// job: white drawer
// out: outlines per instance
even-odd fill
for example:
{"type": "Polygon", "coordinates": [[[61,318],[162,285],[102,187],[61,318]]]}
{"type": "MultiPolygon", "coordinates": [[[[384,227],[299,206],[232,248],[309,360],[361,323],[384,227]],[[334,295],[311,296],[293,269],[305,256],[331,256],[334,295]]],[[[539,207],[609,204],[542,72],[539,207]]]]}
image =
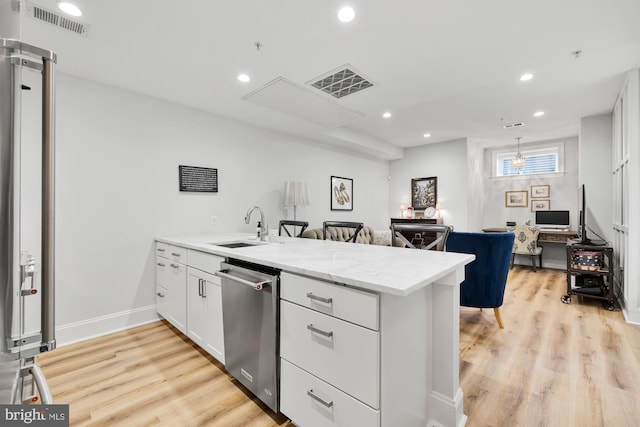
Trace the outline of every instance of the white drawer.
{"type": "Polygon", "coordinates": [[[186,273],[186,266],[180,263],[164,258],[158,256],[156,259],[156,284],[164,287],[168,289],[183,288],[185,287],[186,273]]]}
{"type": "Polygon", "coordinates": [[[225,258],[211,254],[203,252],[192,250],[187,250],[187,257],[188,261],[187,263],[189,266],[212,274],[219,270],[220,266],[220,262],[224,261],[225,258]]]}
{"type": "Polygon", "coordinates": [[[281,357],[296,365],[376,409],[379,408],[379,333],[286,301],[281,301],[281,324],[280,329],[281,357]]]}
{"type": "Polygon", "coordinates": [[[283,272],[281,276],[281,298],[339,318],[375,330],[379,330],[379,298],[378,294],[350,288],[315,279],[283,272]]]}
{"type": "Polygon", "coordinates": [[[296,424],[305,427],[354,426],[378,427],[380,423],[380,415],[378,411],[371,408],[285,360],[281,361],[281,371],[280,410],[296,424]],[[322,400],[324,404],[310,395],[310,394],[322,400]]]}
{"type": "Polygon", "coordinates": [[[177,246],[171,245],[164,243],[160,242],[156,242],[156,254],[163,257],[185,264],[187,263],[187,249],[177,246]]]}
{"type": "Polygon", "coordinates": [[[160,242],[156,242],[156,254],[157,256],[168,257],[169,251],[169,245],[166,243],[160,242]]]}

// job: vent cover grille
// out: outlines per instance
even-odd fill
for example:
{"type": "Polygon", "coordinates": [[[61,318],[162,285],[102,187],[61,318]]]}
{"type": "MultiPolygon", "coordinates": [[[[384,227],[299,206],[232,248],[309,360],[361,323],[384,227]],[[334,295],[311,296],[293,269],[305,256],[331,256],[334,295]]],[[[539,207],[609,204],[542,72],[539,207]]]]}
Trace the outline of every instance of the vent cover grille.
{"type": "Polygon", "coordinates": [[[347,66],[342,67],[342,68],[311,83],[311,86],[321,90],[337,98],[341,98],[372,86],[374,85],[361,75],[354,71],[353,67],[347,66]]]}
{"type": "Polygon", "coordinates": [[[505,129],[508,129],[520,127],[524,126],[524,123],[520,122],[516,122],[518,123],[513,123],[501,126],[505,129]]]}
{"type": "Polygon", "coordinates": [[[27,15],[41,21],[43,21],[63,29],[83,36],[87,36],[89,29],[89,25],[85,23],[69,18],[59,13],[52,11],[30,2],[27,2],[27,15]]]}

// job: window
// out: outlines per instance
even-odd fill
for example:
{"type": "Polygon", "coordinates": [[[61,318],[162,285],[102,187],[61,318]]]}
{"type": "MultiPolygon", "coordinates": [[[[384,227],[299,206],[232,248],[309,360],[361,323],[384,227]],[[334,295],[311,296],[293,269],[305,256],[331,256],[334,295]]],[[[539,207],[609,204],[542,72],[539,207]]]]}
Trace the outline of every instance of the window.
{"type": "Polygon", "coordinates": [[[515,170],[511,161],[517,153],[517,149],[499,150],[493,150],[494,168],[495,177],[501,177],[525,175],[540,174],[558,173],[563,171],[564,146],[563,142],[555,143],[521,148],[520,152],[526,160],[525,168],[520,171],[515,170]]]}

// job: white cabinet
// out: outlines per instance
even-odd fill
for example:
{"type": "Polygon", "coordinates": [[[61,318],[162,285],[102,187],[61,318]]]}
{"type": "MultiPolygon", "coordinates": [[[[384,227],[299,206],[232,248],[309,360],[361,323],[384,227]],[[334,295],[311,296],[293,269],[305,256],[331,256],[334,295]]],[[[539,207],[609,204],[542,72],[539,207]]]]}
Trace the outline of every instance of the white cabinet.
{"type": "Polygon", "coordinates": [[[198,345],[224,364],[224,349],[221,286],[220,279],[213,274],[219,267],[224,258],[217,256],[172,245],[161,242],[156,242],[156,301],[158,314],[174,325],[178,329],[189,337],[198,345]]]}
{"type": "Polygon", "coordinates": [[[188,264],[188,296],[187,300],[188,314],[188,336],[197,344],[222,363],[225,364],[224,348],[222,300],[220,279],[213,274],[220,268],[220,262],[224,261],[224,258],[198,251],[188,250],[187,254],[188,264]]]}
{"type": "Polygon", "coordinates": [[[187,300],[188,314],[188,336],[198,345],[224,364],[224,346],[221,289],[220,279],[215,275],[188,267],[188,296],[187,300]]]}
{"type": "Polygon", "coordinates": [[[292,364],[282,358],[281,369],[281,402],[286,402],[286,411],[282,408],[284,413],[294,421],[305,427],[348,426],[378,427],[380,423],[379,411],[373,409],[347,394],[292,364]]]}
{"type": "Polygon", "coordinates": [[[158,313],[182,332],[186,333],[187,327],[186,304],[186,267],[182,262],[186,261],[186,249],[161,243],[157,243],[156,250],[156,297],[158,313]]]}
{"type": "Polygon", "coordinates": [[[365,425],[377,427],[380,423],[380,334],[378,329],[379,309],[379,295],[288,273],[281,273],[281,317],[280,336],[282,365],[281,374],[281,411],[299,425],[310,426],[365,425]]]}

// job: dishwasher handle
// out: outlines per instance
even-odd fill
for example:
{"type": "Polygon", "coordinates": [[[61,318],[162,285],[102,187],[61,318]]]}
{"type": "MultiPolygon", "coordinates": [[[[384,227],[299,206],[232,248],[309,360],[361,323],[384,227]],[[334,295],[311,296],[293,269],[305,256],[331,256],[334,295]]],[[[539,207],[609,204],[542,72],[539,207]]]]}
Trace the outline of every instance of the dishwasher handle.
{"type": "Polygon", "coordinates": [[[237,282],[251,287],[258,291],[259,291],[271,285],[271,282],[267,280],[267,281],[252,282],[238,277],[228,273],[230,272],[229,268],[224,270],[220,270],[215,272],[214,274],[219,277],[237,282]]]}

